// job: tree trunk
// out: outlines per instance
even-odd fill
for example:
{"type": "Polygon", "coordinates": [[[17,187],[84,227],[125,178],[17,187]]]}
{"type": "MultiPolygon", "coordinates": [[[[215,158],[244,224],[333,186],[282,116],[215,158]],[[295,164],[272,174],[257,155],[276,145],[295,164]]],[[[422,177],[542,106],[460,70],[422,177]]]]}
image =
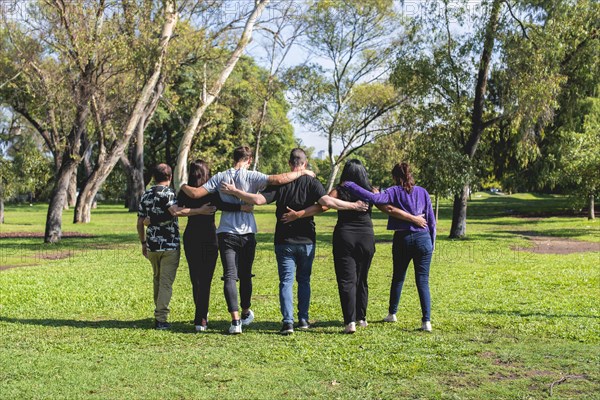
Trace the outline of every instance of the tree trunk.
{"type": "MultiPolygon", "coordinates": [[[[497,31],[502,0],[494,0],[491,7],[490,16],[486,28],[482,53],[478,71],[478,77],[475,89],[475,96],[471,120],[471,131],[468,139],[463,148],[464,153],[472,160],[474,156],[480,139],[485,127],[483,119],[485,99],[488,78],[494,44],[497,31]]],[[[466,184],[459,195],[455,195],[453,207],[453,212],[452,227],[450,233],[450,238],[460,238],[466,236],[467,200],[469,196],[469,185],[466,184]]]]}
{"type": "Polygon", "coordinates": [[[178,17],[173,0],[165,3],[165,19],[158,47],[160,52],[152,70],[152,74],[145,83],[130,115],[121,137],[114,141],[105,157],[97,162],[92,173],[86,180],[80,191],[74,214],[74,223],[88,223],[91,219],[91,212],[96,194],[123,154],[134,132],[138,129],[144,130],[146,123],[155,111],[164,88],[163,83],[165,76],[161,74],[164,61],[167,51],[178,17]]]}
{"type": "Polygon", "coordinates": [[[595,199],[593,194],[591,194],[590,196],[589,194],[588,211],[588,219],[590,220],[594,220],[595,218],[595,200],[594,202],[595,199]]]}
{"type": "Polygon", "coordinates": [[[144,173],[144,129],[147,124],[145,117],[138,126],[135,142],[135,146],[133,146],[133,151],[131,163],[131,192],[127,194],[130,199],[128,210],[131,212],[137,212],[139,207],[139,201],[145,190],[144,173]]]}
{"type": "Polygon", "coordinates": [[[236,47],[230,56],[225,66],[221,71],[217,79],[208,92],[204,92],[193,115],[188,124],[184,132],[178,148],[177,159],[177,164],[174,170],[174,186],[178,189],[185,180],[186,182],[188,173],[187,168],[188,158],[194,134],[195,135],[199,122],[206,110],[215,100],[232,71],[242,55],[244,50],[250,41],[255,24],[270,0],[257,0],[253,10],[247,20],[242,34],[238,42],[236,47]]]}
{"type": "Polygon", "coordinates": [[[259,159],[260,155],[260,146],[262,135],[263,125],[265,120],[268,107],[268,99],[263,100],[263,105],[261,113],[256,130],[256,137],[255,148],[254,163],[253,170],[256,171],[258,170],[259,159]]]}
{"type": "Polygon", "coordinates": [[[466,230],[467,204],[470,188],[468,184],[462,188],[461,192],[454,196],[453,213],[452,223],[450,231],[450,238],[462,238],[466,236],[466,230]]]}
{"type": "Polygon", "coordinates": [[[47,243],[56,243],[61,240],[62,232],[62,217],[64,205],[67,199],[67,191],[70,183],[70,179],[77,167],[77,162],[69,157],[63,157],[63,163],[59,171],[52,193],[47,215],[44,241],[47,243]]]}
{"type": "Polygon", "coordinates": [[[331,172],[327,182],[327,191],[329,194],[333,188],[333,186],[336,180],[340,167],[340,165],[336,163],[331,165],[331,172]]]}
{"type": "Polygon", "coordinates": [[[435,197],[435,218],[437,222],[440,219],[438,218],[439,212],[439,196],[436,192],[435,197]]]}
{"type": "Polygon", "coordinates": [[[4,222],[4,199],[2,198],[0,198],[0,224],[3,224],[4,222]]]}
{"type": "Polygon", "coordinates": [[[68,210],[70,206],[71,207],[75,206],[77,199],[77,168],[72,175],[70,179],[69,185],[67,193],[67,200],[63,209],[68,210]]]}

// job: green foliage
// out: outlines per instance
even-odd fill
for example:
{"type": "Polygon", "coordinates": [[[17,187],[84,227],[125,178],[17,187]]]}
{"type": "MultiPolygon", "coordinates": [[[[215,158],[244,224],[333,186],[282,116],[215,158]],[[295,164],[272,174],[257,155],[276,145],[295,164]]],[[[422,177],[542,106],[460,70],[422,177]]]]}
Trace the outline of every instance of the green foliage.
{"type": "MultiPolygon", "coordinates": [[[[268,71],[258,67],[252,59],[243,56],[229,78],[218,99],[206,112],[200,122],[200,127],[193,141],[189,160],[199,158],[207,161],[214,172],[229,168],[232,162],[231,155],[234,148],[241,145],[253,146],[256,140],[254,132],[267,88],[268,71]]],[[[160,162],[175,163],[174,157],[180,137],[200,95],[202,89],[198,75],[205,68],[201,62],[180,68],[172,84],[165,93],[166,102],[161,103],[154,119],[147,129],[146,154],[149,165],[160,162]]],[[[260,170],[266,173],[278,172],[287,170],[287,159],[289,152],[295,145],[292,126],[287,117],[289,106],[284,98],[283,89],[278,89],[270,101],[264,125],[261,147],[260,170]]],[[[208,68],[218,68],[218,64],[211,64],[208,68]]],[[[217,54],[225,51],[214,49],[217,54]]]]}

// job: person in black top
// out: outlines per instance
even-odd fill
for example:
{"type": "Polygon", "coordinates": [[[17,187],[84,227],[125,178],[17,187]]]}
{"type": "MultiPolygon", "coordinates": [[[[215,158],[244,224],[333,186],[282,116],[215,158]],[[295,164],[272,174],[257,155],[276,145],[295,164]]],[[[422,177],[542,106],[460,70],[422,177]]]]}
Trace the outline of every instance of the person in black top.
{"type": "MultiPolygon", "coordinates": [[[[363,328],[368,325],[366,318],[368,299],[368,274],[375,251],[375,241],[373,227],[371,219],[371,206],[364,210],[339,210],[337,223],[333,235],[333,248],[334,264],[345,327],[344,333],[352,334],[356,332],[356,320],[363,328]]],[[[369,181],[366,169],[359,160],[354,159],[346,162],[340,178],[340,182],[352,181],[370,192],[374,191],[369,181]]],[[[325,210],[325,208],[312,206],[304,210],[298,211],[291,210],[283,216],[283,221],[296,221],[300,218],[310,217],[325,210]]],[[[344,186],[339,185],[328,194],[345,201],[354,202],[360,199],[356,196],[351,194],[344,186]]],[[[393,208],[385,213],[394,213],[394,217],[418,224],[423,222],[423,217],[413,216],[397,208],[393,208]]]]}
{"type": "MultiPolygon", "coordinates": [[[[178,207],[174,211],[175,216],[189,216],[187,225],[183,235],[184,251],[188,264],[195,306],[195,312],[194,323],[196,331],[206,331],[208,322],[208,311],[211,285],[218,255],[218,245],[214,214],[217,209],[228,211],[241,211],[252,212],[252,206],[228,203],[222,201],[217,192],[198,199],[192,199],[184,191],[180,191],[177,198],[178,207]]],[[[192,187],[200,187],[207,182],[211,174],[207,163],[201,160],[194,160],[189,167],[188,185],[192,187]]]]}
{"type": "MultiPolygon", "coordinates": [[[[277,221],[274,241],[280,281],[280,305],[283,318],[283,325],[279,333],[284,334],[293,333],[293,283],[295,273],[298,283],[298,329],[308,329],[309,309],[311,291],[310,280],[315,250],[316,235],[314,222],[312,218],[307,218],[285,225],[281,220],[282,215],[293,208],[306,208],[317,203],[331,208],[347,210],[367,210],[367,205],[361,201],[353,203],[331,198],[317,179],[309,176],[303,176],[293,182],[280,186],[269,186],[262,192],[258,194],[247,193],[237,189],[232,184],[223,184],[221,192],[234,195],[247,203],[259,205],[276,201],[277,205],[276,213],[277,221]]],[[[307,165],[307,158],[305,152],[298,148],[291,151],[289,162],[291,170],[295,172],[305,169],[307,165]]]]}

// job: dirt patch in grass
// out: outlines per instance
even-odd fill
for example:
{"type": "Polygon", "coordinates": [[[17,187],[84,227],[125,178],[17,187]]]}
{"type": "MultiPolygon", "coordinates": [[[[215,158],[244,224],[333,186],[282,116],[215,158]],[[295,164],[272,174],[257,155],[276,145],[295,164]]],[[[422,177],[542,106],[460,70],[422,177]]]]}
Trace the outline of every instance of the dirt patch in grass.
{"type": "Polygon", "coordinates": [[[530,247],[511,246],[511,250],[531,252],[538,254],[568,254],[590,252],[596,252],[600,251],[600,243],[596,242],[581,241],[575,239],[546,236],[542,236],[538,234],[527,232],[517,232],[529,241],[534,245],[530,247]]]}
{"type": "Polygon", "coordinates": [[[34,266],[38,264],[19,264],[17,265],[0,265],[0,271],[2,271],[14,268],[23,267],[34,266]]]}
{"type": "MultiPolygon", "coordinates": [[[[36,232],[2,232],[0,235],[0,239],[7,238],[19,239],[28,238],[44,238],[44,233],[36,232]]],[[[62,232],[62,238],[92,238],[96,235],[82,233],[78,232],[62,232]]]]}

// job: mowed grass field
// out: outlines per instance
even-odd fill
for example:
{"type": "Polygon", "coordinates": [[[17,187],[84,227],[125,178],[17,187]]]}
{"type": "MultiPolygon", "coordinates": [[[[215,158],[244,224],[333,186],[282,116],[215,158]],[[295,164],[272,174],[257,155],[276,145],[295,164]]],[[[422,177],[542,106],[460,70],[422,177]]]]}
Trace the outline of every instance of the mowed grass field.
{"type": "Polygon", "coordinates": [[[412,266],[407,279],[396,324],[380,322],[386,314],[391,270],[391,233],[385,230],[386,218],[376,210],[373,217],[378,245],[370,276],[369,326],[352,335],[344,335],[330,242],[337,215],[332,210],[316,218],[318,230],[317,256],[313,267],[311,318],[315,328],[284,337],[279,335],[280,321],[277,271],[272,242],[275,220],[273,206],[258,207],[256,213],[259,228],[253,300],[256,321],[238,337],[224,334],[230,322],[222,292],[219,261],[212,289],[209,331],[200,335],[192,332],[193,304],[187,266],[183,255],[171,304],[172,331],[153,331],[153,312],[151,266],[142,256],[135,231],[136,216],[117,205],[102,205],[92,213],[92,224],[71,225],[71,211],[65,212],[64,231],[84,234],[92,237],[67,237],[58,245],[43,245],[41,239],[26,237],[29,232],[43,233],[46,206],[7,206],[5,224],[0,226],[0,238],[0,399],[269,399],[282,398],[387,399],[489,399],[600,398],[600,224],[581,217],[552,216],[570,207],[568,198],[525,194],[504,196],[475,193],[469,205],[468,240],[447,240],[450,223],[450,203],[441,204],[437,247],[431,269],[433,333],[420,332],[420,311],[412,266]],[[564,245],[560,254],[551,254],[556,243],[564,245]],[[525,247],[539,252],[522,251],[525,247]]]}

